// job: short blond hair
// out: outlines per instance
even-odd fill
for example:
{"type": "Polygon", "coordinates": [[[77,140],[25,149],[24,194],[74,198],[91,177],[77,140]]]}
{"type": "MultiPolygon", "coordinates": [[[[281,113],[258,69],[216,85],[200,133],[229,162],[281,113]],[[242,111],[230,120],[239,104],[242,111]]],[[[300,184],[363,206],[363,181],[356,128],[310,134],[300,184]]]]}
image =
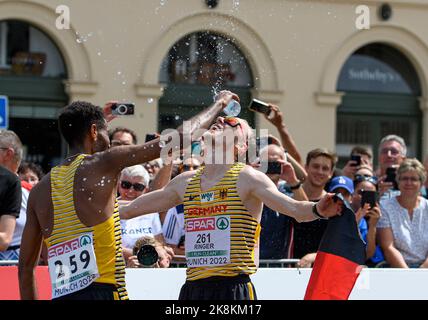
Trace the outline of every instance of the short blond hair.
{"type": "Polygon", "coordinates": [[[403,173],[410,171],[416,171],[419,177],[422,184],[425,182],[427,173],[422,163],[415,158],[408,158],[403,161],[399,167],[397,173],[397,183],[403,173]]]}

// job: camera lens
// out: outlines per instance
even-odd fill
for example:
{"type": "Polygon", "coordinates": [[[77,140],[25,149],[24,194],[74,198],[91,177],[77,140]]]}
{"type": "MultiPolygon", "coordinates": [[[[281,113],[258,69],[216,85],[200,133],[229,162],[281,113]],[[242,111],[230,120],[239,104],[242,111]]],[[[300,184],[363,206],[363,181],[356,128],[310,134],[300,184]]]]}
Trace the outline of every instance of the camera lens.
{"type": "Polygon", "coordinates": [[[140,264],[147,267],[147,266],[151,266],[155,264],[158,261],[159,257],[157,252],[154,246],[150,245],[143,245],[139,250],[137,254],[137,258],[140,264]]]}
{"type": "Polygon", "coordinates": [[[121,115],[123,115],[127,114],[127,110],[128,110],[127,106],[123,104],[122,104],[118,106],[117,109],[117,113],[121,115]]]}

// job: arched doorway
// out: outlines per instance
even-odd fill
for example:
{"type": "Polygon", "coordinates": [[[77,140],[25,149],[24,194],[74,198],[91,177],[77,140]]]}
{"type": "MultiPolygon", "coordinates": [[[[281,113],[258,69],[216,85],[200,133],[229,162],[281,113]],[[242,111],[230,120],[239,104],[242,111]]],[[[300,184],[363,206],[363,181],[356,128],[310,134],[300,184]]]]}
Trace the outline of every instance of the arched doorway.
{"type": "Polygon", "coordinates": [[[420,82],[415,69],[407,57],[394,47],[380,43],[372,43],[356,50],[348,59],[342,68],[337,84],[337,91],[346,92],[337,111],[336,140],[336,150],[343,165],[348,159],[350,151],[356,144],[366,146],[373,150],[375,165],[377,162],[377,152],[380,139],[387,134],[396,134],[402,136],[408,145],[408,157],[421,157],[422,112],[419,107],[419,98],[421,94],[420,82]]]}
{"type": "Polygon", "coordinates": [[[46,171],[59,162],[62,154],[62,143],[57,127],[57,117],[58,109],[68,103],[68,97],[64,89],[64,81],[67,77],[67,69],[62,56],[57,46],[43,31],[24,21],[18,20],[2,20],[0,24],[0,94],[8,96],[10,114],[9,129],[15,131],[23,141],[25,152],[25,160],[41,164],[46,171]]]}
{"type": "Polygon", "coordinates": [[[249,104],[251,97],[251,89],[253,85],[253,78],[250,66],[247,60],[233,40],[227,38],[220,34],[207,31],[201,31],[186,35],[172,46],[163,61],[159,75],[160,83],[165,85],[164,93],[159,102],[159,131],[169,128],[174,128],[181,124],[183,120],[188,119],[205,107],[212,104],[214,93],[226,88],[240,95],[242,110],[239,116],[249,121],[250,125],[254,125],[254,115],[245,108],[249,104]]]}

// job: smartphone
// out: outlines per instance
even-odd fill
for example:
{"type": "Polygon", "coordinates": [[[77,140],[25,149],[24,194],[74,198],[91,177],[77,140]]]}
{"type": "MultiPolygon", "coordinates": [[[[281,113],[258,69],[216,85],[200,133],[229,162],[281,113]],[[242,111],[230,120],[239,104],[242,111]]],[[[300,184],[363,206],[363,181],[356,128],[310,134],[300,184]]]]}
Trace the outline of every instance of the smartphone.
{"type": "Polygon", "coordinates": [[[135,105],[132,103],[116,103],[111,106],[112,111],[112,114],[115,115],[134,115],[135,109],[135,105]]]}
{"type": "Polygon", "coordinates": [[[255,99],[254,98],[248,107],[251,111],[262,113],[268,116],[270,114],[271,110],[271,108],[268,103],[255,99]]]}
{"type": "Polygon", "coordinates": [[[177,246],[177,247],[181,248],[179,247],[184,247],[185,243],[185,235],[184,235],[180,237],[179,242],[177,246]]]}
{"type": "Polygon", "coordinates": [[[268,162],[268,168],[266,173],[269,174],[281,174],[282,172],[282,164],[278,162],[268,162]]]}
{"type": "Polygon", "coordinates": [[[351,165],[354,166],[360,166],[361,164],[361,155],[351,155],[351,159],[349,159],[356,162],[356,164],[351,165]]]}
{"type": "Polygon", "coordinates": [[[372,208],[376,205],[376,204],[378,196],[378,193],[375,191],[364,190],[361,194],[361,207],[362,207],[366,204],[364,203],[369,203],[371,209],[372,208]]]}
{"type": "Polygon", "coordinates": [[[146,143],[153,140],[157,138],[157,135],[155,134],[146,134],[145,140],[145,144],[146,143]]]}
{"type": "Polygon", "coordinates": [[[386,176],[385,182],[391,182],[395,183],[396,181],[396,171],[397,169],[393,167],[390,167],[386,169],[386,176]]]}

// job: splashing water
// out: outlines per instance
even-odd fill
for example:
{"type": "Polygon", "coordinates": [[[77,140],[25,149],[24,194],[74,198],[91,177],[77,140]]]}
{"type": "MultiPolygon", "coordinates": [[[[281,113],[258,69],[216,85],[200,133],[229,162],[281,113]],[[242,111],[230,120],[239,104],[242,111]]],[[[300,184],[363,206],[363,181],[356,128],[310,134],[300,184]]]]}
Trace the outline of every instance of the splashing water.
{"type": "Polygon", "coordinates": [[[238,0],[233,0],[233,10],[237,10],[239,9],[240,1],[238,0]]]}
{"type": "Polygon", "coordinates": [[[76,37],[76,42],[80,44],[88,41],[88,40],[93,34],[93,32],[88,33],[90,34],[85,35],[81,35],[77,32],[75,33],[77,38],[76,37]]]}

